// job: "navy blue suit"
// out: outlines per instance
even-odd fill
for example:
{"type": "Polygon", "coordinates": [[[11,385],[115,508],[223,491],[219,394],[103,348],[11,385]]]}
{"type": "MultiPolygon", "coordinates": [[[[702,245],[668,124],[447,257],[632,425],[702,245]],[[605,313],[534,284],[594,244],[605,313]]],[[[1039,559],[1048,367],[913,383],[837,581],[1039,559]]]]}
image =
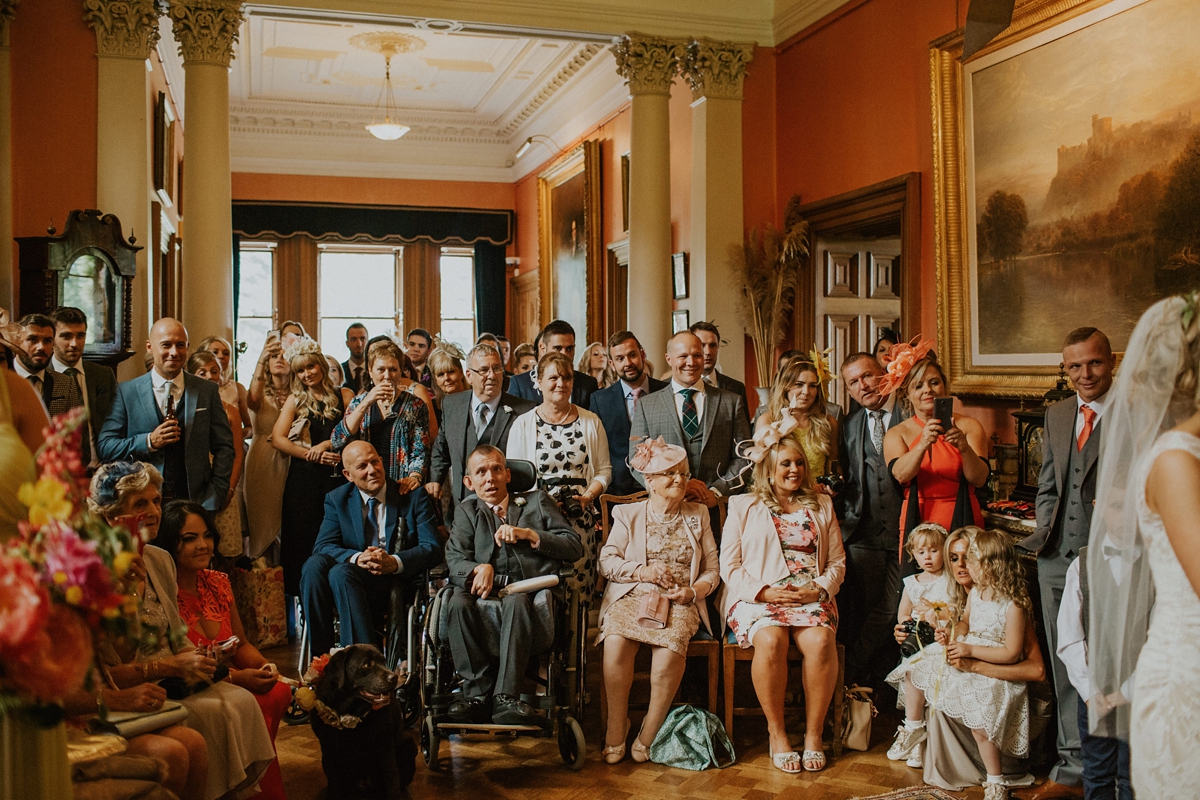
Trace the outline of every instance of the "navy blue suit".
{"type": "MultiPolygon", "coordinates": [[[[613,473],[608,491],[612,494],[625,495],[638,492],[643,488],[632,475],[625,463],[630,449],[631,420],[628,415],[623,382],[619,381],[591,395],[590,410],[600,418],[608,438],[609,452],[613,473]]],[[[649,377],[648,394],[666,387],[669,383],[649,377]]]]}
{"type": "Polygon", "coordinates": [[[379,542],[365,532],[366,505],[357,486],[346,484],[326,494],[324,516],[312,555],[305,561],[301,582],[301,593],[313,655],[327,653],[334,645],[334,609],[340,619],[341,643],[345,645],[364,643],[381,646],[378,621],[388,605],[392,588],[399,581],[421,581],[426,570],[439,564],[442,559],[442,545],[438,535],[434,503],[421,487],[401,496],[395,482],[389,479],[387,483],[384,526],[386,551],[401,558],[402,572],[374,576],[367,569],[352,563],[352,558],[379,542]]]}

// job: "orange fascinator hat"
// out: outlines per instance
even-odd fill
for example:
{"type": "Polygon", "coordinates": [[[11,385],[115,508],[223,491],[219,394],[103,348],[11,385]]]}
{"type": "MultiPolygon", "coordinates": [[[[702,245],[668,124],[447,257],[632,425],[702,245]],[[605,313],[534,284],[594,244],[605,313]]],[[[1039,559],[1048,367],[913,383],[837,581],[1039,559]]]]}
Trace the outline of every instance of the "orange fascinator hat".
{"type": "Polygon", "coordinates": [[[913,367],[933,351],[933,343],[918,336],[908,343],[902,343],[893,345],[883,359],[886,369],[886,374],[878,383],[878,392],[882,395],[890,394],[900,387],[913,367]]]}

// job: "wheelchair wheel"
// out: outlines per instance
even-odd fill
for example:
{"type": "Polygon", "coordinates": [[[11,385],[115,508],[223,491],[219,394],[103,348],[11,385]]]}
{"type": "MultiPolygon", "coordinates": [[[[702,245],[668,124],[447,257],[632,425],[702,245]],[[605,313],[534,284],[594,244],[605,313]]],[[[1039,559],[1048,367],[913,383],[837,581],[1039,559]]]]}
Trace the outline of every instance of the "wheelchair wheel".
{"type": "Polygon", "coordinates": [[[586,743],[582,729],[574,717],[568,715],[563,717],[560,723],[558,733],[558,744],[561,758],[566,766],[575,771],[582,770],[586,756],[586,743]]]}
{"type": "Polygon", "coordinates": [[[421,728],[420,747],[425,764],[430,771],[437,772],[439,768],[439,758],[440,738],[437,732],[433,716],[428,713],[421,728]]]}

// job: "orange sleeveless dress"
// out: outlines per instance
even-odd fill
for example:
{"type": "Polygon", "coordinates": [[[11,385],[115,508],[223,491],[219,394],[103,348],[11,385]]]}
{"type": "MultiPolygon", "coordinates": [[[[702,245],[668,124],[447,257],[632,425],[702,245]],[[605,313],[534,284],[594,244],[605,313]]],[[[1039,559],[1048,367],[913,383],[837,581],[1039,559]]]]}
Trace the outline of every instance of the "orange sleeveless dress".
{"type": "MultiPolygon", "coordinates": [[[[934,522],[951,531],[960,484],[964,479],[961,453],[943,437],[939,437],[922,460],[917,478],[917,497],[921,522],[934,522]]],[[[908,518],[909,504],[912,500],[912,483],[905,488],[905,498],[900,517],[900,555],[903,560],[905,541],[905,523],[908,518]]],[[[983,515],[973,489],[970,493],[971,514],[976,526],[983,527],[983,515]]],[[[922,429],[924,425],[919,418],[914,416],[914,420],[922,429]]]]}

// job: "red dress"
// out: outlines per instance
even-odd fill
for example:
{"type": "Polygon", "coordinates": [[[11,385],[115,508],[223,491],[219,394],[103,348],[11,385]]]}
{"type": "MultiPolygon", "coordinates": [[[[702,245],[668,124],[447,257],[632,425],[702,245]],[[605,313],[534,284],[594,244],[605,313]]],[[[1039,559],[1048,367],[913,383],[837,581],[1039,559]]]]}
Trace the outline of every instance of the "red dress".
{"type": "MultiPolygon", "coordinates": [[[[962,456],[959,450],[939,436],[922,459],[917,478],[918,499],[921,522],[934,522],[952,531],[954,515],[960,484],[964,480],[962,456]]],[[[905,498],[900,517],[900,558],[904,556],[906,525],[912,485],[911,481],[905,490],[905,498]]],[[[969,492],[973,524],[982,528],[984,519],[976,496],[973,490],[969,492]]],[[[925,424],[915,415],[913,420],[923,429],[925,424]]],[[[913,443],[914,448],[918,440],[913,443]]]]}
{"type": "MultiPolygon", "coordinates": [[[[231,611],[233,596],[228,576],[215,570],[201,570],[197,578],[197,595],[193,595],[180,588],[177,597],[181,617],[188,626],[188,639],[198,647],[204,647],[227,639],[233,635],[231,611]],[[212,638],[205,636],[201,620],[220,623],[217,635],[212,638]]],[[[277,683],[267,692],[262,694],[251,692],[261,708],[273,743],[277,734],[280,723],[291,701],[292,695],[290,687],[282,683],[277,683]]],[[[271,800],[286,800],[278,759],[275,758],[259,781],[259,797],[271,800]]]]}

